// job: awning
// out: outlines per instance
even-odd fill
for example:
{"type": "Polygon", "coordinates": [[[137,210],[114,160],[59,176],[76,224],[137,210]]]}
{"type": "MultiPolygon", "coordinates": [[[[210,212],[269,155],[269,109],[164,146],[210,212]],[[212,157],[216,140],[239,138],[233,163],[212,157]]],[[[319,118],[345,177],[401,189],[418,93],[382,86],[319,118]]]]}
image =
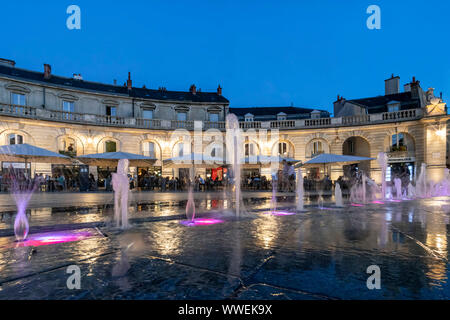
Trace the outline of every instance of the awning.
{"type": "Polygon", "coordinates": [[[8,145],[0,146],[0,161],[7,162],[23,162],[27,163],[31,162],[42,163],[65,164],[72,164],[73,159],[67,156],[57,153],[41,148],[27,144],[16,144],[12,145],[8,145]]]}
{"type": "Polygon", "coordinates": [[[225,163],[223,159],[219,157],[214,157],[206,155],[200,154],[190,153],[192,154],[188,154],[163,160],[163,167],[180,168],[188,168],[192,167],[199,168],[216,168],[224,165],[225,163]]]}
{"type": "Polygon", "coordinates": [[[122,159],[129,159],[129,166],[132,167],[143,166],[141,167],[149,166],[153,165],[157,160],[157,159],[150,157],[137,154],[130,153],[124,152],[107,152],[105,153],[101,153],[84,155],[76,157],[81,161],[86,164],[93,166],[98,166],[117,167],[118,161],[122,159]]]}
{"type": "Polygon", "coordinates": [[[319,164],[327,164],[338,163],[343,165],[347,164],[351,164],[358,163],[362,161],[375,160],[375,158],[372,158],[357,156],[342,155],[322,153],[323,154],[321,154],[306,162],[301,166],[316,166],[319,164]]]}

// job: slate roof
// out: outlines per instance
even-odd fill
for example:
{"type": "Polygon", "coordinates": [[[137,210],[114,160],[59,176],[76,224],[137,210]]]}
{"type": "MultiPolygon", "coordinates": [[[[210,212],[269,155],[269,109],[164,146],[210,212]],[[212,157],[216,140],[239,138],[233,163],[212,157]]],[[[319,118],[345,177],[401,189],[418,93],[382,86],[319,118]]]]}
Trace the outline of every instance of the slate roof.
{"type": "Polygon", "coordinates": [[[358,105],[366,107],[369,113],[376,113],[387,112],[388,110],[387,104],[392,101],[396,101],[400,103],[401,110],[420,108],[420,100],[417,98],[413,99],[410,92],[403,92],[389,95],[358,99],[347,100],[346,102],[354,103],[358,105]]]}
{"type": "Polygon", "coordinates": [[[316,109],[317,108],[305,108],[289,106],[285,107],[282,106],[278,107],[257,107],[235,108],[230,108],[228,112],[233,113],[239,118],[244,118],[247,113],[253,114],[255,116],[255,120],[262,119],[270,120],[272,119],[276,120],[277,114],[281,113],[285,113],[287,115],[287,119],[301,119],[310,118],[312,111],[317,110],[321,112],[321,117],[329,117],[330,115],[328,111],[316,109]]]}
{"type": "Polygon", "coordinates": [[[44,73],[38,72],[2,65],[0,65],[0,76],[5,76],[13,79],[29,81],[58,86],[65,88],[72,88],[76,89],[109,94],[113,94],[146,99],[193,102],[230,103],[227,99],[215,92],[197,92],[195,95],[189,92],[174,91],[139,88],[134,87],[129,91],[127,87],[119,85],[113,85],[58,76],[52,74],[51,79],[44,79],[44,73]]]}

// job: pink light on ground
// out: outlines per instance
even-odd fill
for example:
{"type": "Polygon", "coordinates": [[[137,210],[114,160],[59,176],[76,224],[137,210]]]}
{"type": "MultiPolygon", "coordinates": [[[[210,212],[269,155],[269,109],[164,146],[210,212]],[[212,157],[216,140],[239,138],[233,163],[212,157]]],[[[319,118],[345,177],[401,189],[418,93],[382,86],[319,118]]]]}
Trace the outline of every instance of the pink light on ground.
{"type": "Polygon", "coordinates": [[[81,229],[79,230],[57,231],[52,232],[40,233],[32,234],[28,236],[27,240],[19,242],[12,243],[9,247],[19,247],[40,246],[61,243],[78,241],[86,239],[92,237],[101,235],[98,232],[92,229],[81,229]]]}
{"type": "Polygon", "coordinates": [[[263,214],[268,214],[278,216],[284,216],[293,215],[297,214],[295,212],[281,211],[268,211],[270,212],[266,212],[263,214]]]}
{"type": "Polygon", "coordinates": [[[223,220],[210,218],[197,218],[193,220],[186,220],[179,222],[182,224],[186,226],[201,226],[217,224],[225,222],[223,220]]]}
{"type": "Polygon", "coordinates": [[[384,202],[376,200],[377,201],[372,201],[372,203],[377,204],[384,204],[384,202]]]}
{"type": "Polygon", "coordinates": [[[351,206],[358,207],[362,207],[365,205],[361,204],[352,203],[351,206]]]}

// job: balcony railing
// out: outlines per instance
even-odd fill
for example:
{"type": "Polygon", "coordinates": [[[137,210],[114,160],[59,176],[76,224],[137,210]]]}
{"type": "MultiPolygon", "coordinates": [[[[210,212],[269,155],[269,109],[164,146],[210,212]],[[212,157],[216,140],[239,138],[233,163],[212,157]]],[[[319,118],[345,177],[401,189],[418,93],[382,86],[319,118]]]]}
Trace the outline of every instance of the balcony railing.
{"type": "Polygon", "coordinates": [[[397,120],[412,119],[417,117],[417,109],[412,109],[408,110],[399,111],[391,112],[387,112],[382,114],[382,120],[397,120]]]}
{"type": "Polygon", "coordinates": [[[151,119],[137,118],[136,121],[136,127],[143,128],[153,129],[157,129],[161,128],[161,120],[157,119],[151,119]]]}
{"type": "Polygon", "coordinates": [[[319,118],[317,119],[306,119],[305,122],[305,126],[308,127],[317,127],[330,126],[331,124],[331,118],[319,118]]]}
{"type": "MultiPolygon", "coordinates": [[[[155,119],[131,118],[112,116],[58,111],[34,107],[5,104],[0,104],[0,115],[5,115],[17,117],[56,121],[108,126],[126,127],[148,129],[163,129],[170,130],[179,129],[194,130],[194,121],[186,121],[155,119]]],[[[239,122],[240,129],[291,129],[314,128],[349,126],[385,122],[389,122],[404,121],[418,119],[424,115],[422,109],[407,110],[366,115],[348,116],[344,117],[291,120],[265,121],[257,121],[239,122]]],[[[226,130],[226,122],[222,121],[203,121],[203,130],[213,129],[226,130]]]]}
{"type": "Polygon", "coordinates": [[[296,126],[295,120],[279,120],[277,121],[271,121],[270,124],[270,128],[295,128],[296,126]]]}

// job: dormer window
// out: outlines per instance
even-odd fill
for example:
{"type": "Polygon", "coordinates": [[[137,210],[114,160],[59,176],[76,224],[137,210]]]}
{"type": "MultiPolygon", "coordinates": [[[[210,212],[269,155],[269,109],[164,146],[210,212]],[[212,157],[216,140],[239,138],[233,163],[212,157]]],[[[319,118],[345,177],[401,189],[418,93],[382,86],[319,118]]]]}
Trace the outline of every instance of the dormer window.
{"type": "Polygon", "coordinates": [[[321,116],[321,112],[317,110],[313,110],[311,113],[311,119],[319,119],[321,116]]]}
{"type": "Polygon", "coordinates": [[[400,111],[400,102],[396,101],[391,101],[387,104],[388,110],[388,112],[393,112],[400,111]]]}
{"type": "Polygon", "coordinates": [[[278,121],[282,121],[287,120],[287,116],[286,113],[282,112],[281,112],[277,114],[277,119],[278,121]]]}
{"type": "Polygon", "coordinates": [[[245,122],[250,122],[254,121],[254,115],[250,113],[247,113],[245,116],[245,122]]]}

